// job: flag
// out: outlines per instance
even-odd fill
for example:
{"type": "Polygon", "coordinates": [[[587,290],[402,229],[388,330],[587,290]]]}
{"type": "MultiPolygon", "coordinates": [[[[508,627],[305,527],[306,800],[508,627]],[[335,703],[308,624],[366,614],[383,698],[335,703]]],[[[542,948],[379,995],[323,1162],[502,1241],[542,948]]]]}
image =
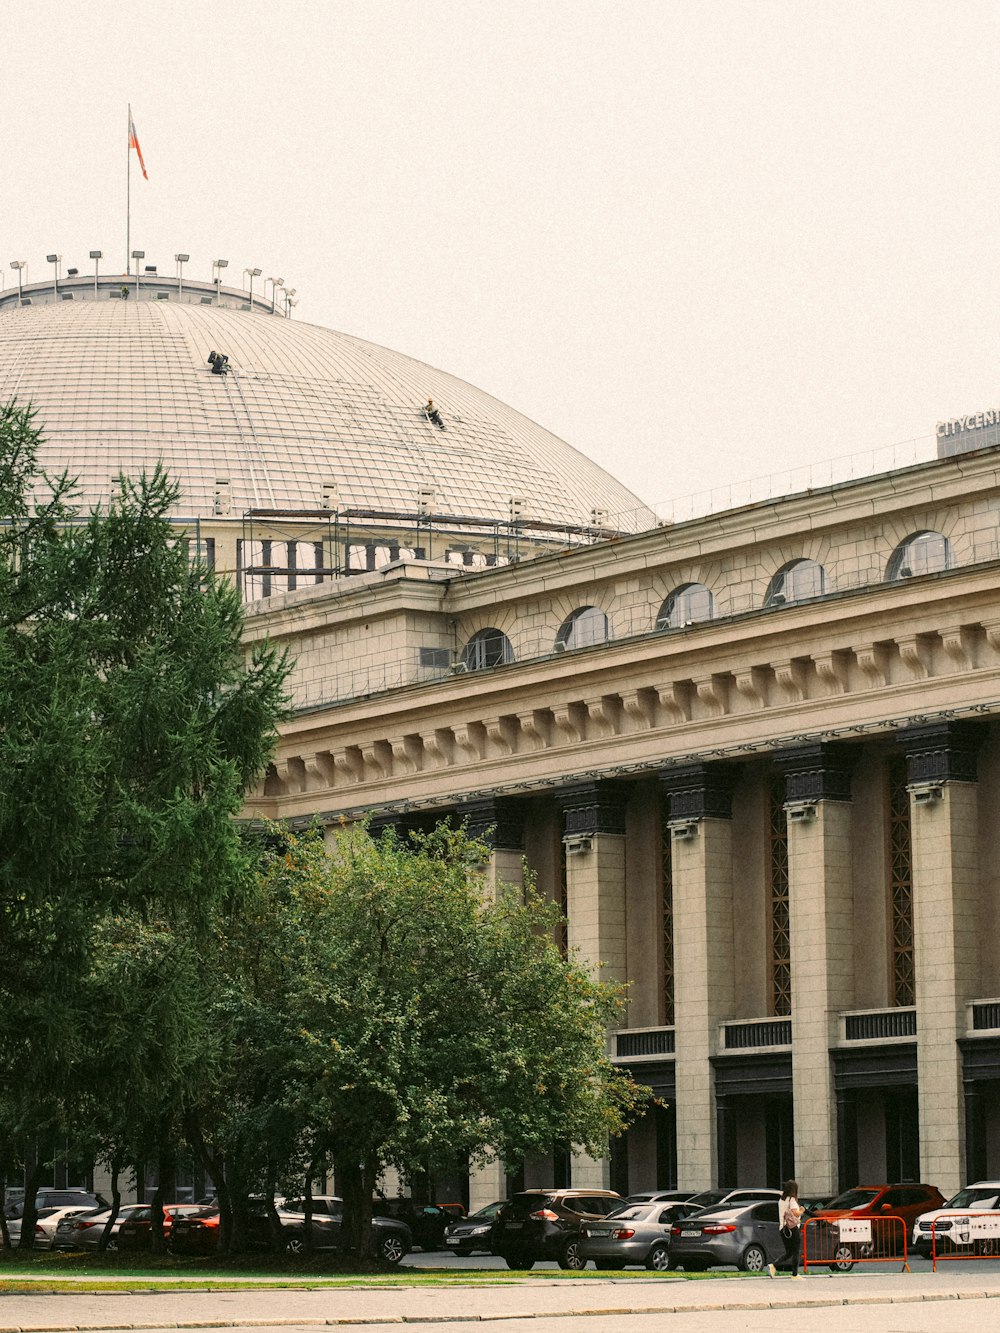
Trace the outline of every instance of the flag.
{"type": "Polygon", "coordinates": [[[130,109],[129,112],[129,147],[134,148],[137,154],[144,179],[148,179],[148,175],[145,168],[142,152],[139,144],[130,109]]]}

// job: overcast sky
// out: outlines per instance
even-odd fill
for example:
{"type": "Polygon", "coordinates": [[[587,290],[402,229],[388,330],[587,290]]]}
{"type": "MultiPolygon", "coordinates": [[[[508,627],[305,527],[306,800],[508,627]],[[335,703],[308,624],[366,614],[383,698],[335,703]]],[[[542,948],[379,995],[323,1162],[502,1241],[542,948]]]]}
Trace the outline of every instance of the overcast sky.
{"type": "Polygon", "coordinates": [[[327,0],[145,5],[7,0],[0,40],[0,259],[28,259],[32,281],[44,277],[48,251],[85,270],[87,250],[99,247],[125,266],[126,105],[130,101],[150,180],[132,171],[132,244],[168,273],[176,250],[190,251],[189,276],[210,278],[213,258],[229,258],[231,278],[251,264],[299,289],[297,317],[394,347],[474,382],[579,447],[651,503],[932,434],[937,419],[1000,406],[997,353],[1000,5],[994,0],[327,0]]]}

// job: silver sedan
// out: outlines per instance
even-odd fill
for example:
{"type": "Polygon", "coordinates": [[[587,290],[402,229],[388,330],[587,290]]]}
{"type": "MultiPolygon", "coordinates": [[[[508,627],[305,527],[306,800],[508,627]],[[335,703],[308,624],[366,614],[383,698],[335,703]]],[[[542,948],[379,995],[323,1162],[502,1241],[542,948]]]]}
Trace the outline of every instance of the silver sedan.
{"type": "Polygon", "coordinates": [[[653,1271],[662,1271],[668,1268],[671,1227],[685,1211],[685,1204],[658,1201],[628,1205],[598,1221],[587,1221],[582,1228],[580,1249],[581,1257],[595,1262],[597,1269],[618,1270],[630,1265],[642,1265],[653,1271]]]}

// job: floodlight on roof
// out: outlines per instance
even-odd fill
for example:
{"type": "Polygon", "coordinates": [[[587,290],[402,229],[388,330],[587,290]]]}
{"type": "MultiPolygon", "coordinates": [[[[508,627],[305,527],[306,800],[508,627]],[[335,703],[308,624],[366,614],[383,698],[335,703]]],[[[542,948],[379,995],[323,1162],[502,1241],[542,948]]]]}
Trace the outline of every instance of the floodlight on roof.
{"type": "Polygon", "coordinates": [[[100,250],[92,250],[88,253],[90,258],[99,260],[99,259],[103,258],[103,252],[100,250]]]}
{"type": "Polygon", "coordinates": [[[190,260],[190,255],[185,253],[176,253],[174,257],[177,265],[178,295],[180,298],[182,295],[182,275],[183,265],[190,260]]]}
{"type": "Polygon", "coordinates": [[[145,251],[136,249],[131,251],[131,257],[137,259],[141,259],[145,258],[145,251]]]}
{"type": "Polygon", "coordinates": [[[59,254],[51,254],[47,256],[47,262],[52,263],[54,267],[54,292],[58,295],[59,266],[63,256],[59,254]]]}
{"type": "Polygon", "coordinates": [[[214,266],[219,269],[227,267],[229,262],[227,259],[218,259],[214,261],[214,266]]]}
{"type": "Polygon", "coordinates": [[[57,254],[50,254],[46,256],[47,262],[52,263],[56,263],[61,262],[62,256],[57,254]]]}
{"type": "Polygon", "coordinates": [[[188,262],[190,259],[190,255],[185,253],[176,253],[174,257],[177,262],[182,264],[188,262]]]}
{"type": "Polygon", "coordinates": [[[261,276],[262,270],[258,267],[244,268],[244,276],[249,276],[249,304],[252,312],[253,307],[253,278],[261,276]]]}
{"type": "Polygon", "coordinates": [[[19,301],[22,297],[22,270],[26,269],[27,265],[27,261],[20,260],[10,261],[10,268],[17,272],[19,301]]]}

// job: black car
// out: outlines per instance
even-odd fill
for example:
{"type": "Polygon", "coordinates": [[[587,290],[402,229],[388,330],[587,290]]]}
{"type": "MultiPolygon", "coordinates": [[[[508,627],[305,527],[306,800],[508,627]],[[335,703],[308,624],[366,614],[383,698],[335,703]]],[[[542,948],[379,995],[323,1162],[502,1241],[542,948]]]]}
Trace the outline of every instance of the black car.
{"type": "Polygon", "coordinates": [[[446,1250],[445,1236],[447,1227],[465,1217],[465,1208],[460,1204],[415,1203],[411,1198],[395,1198],[386,1200],[375,1199],[373,1206],[374,1217],[391,1218],[404,1224],[410,1231],[413,1243],[424,1252],[446,1250]]]}
{"type": "Polygon", "coordinates": [[[495,1220],[501,1209],[506,1206],[506,1201],[497,1201],[450,1225],[445,1232],[445,1243],[449,1251],[457,1256],[465,1257],[475,1252],[493,1253],[493,1236],[495,1220]]]}
{"type": "Polygon", "coordinates": [[[528,1270],[539,1260],[555,1260],[563,1269],[581,1269],[587,1265],[580,1252],[581,1228],[584,1222],[600,1219],[624,1205],[621,1195],[610,1191],[575,1189],[535,1189],[516,1194],[500,1212],[494,1225],[494,1252],[502,1257],[511,1269],[528,1270]]]}

